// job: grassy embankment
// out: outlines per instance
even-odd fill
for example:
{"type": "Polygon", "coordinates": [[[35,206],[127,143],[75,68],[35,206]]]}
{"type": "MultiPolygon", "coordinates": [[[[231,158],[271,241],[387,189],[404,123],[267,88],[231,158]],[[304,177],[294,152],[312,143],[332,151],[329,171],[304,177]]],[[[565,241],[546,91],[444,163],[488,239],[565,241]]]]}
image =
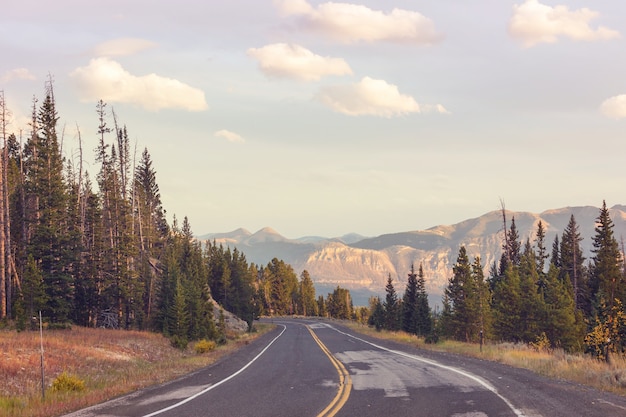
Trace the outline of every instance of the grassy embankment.
{"type": "Polygon", "coordinates": [[[75,327],[70,330],[46,330],[43,334],[45,381],[46,388],[45,399],[41,399],[40,332],[30,331],[18,333],[4,330],[0,331],[0,411],[0,417],[51,417],[89,406],[138,389],[170,380],[210,364],[269,330],[270,326],[256,323],[256,333],[239,335],[228,334],[228,343],[206,353],[197,354],[192,344],[184,351],[172,347],[168,339],[158,334],[134,331],[95,329],[75,327]],[[84,388],[81,392],[65,391],[54,391],[51,386],[56,378],[63,373],[67,374],[73,381],[84,382],[84,388]]]}
{"type": "Polygon", "coordinates": [[[497,344],[485,343],[481,351],[479,345],[454,341],[445,341],[434,344],[425,344],[424,339],[402,332],[376,331],[375,329],[355,323],[348,323],[348,327],[357,332],[381,339],[392,340],[396,342],[434,351],[454,353],[497,362],[520,368],[524,368],[548,377],[566,380],[626,396],[626,359],[622,356],[612,355],[609,363],[597,360],[587,355],[579,354],[569,354],[559,349],[550,350],[544,349],[536,349],[525,344],[502,343],[497,344]]]}

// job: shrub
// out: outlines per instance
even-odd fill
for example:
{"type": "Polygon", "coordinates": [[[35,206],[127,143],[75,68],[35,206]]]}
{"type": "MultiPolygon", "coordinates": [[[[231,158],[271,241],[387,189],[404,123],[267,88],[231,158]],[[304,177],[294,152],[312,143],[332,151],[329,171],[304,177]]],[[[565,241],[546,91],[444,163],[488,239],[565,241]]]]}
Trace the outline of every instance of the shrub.
{"type": "Polygon", "coordinates": [[[47,328],[49,330],[71,330],[72,328],[72,324],[68,322],[51,322],[53,323],[48,323],[47,328]]]}
{"type": "Polygon", "coordinates": [[[181,350],[185,350],[186,349],[188,345],[188,341],[186,337],[183,337],[175,335],[170,338],[171,345],[176,348],[181,350]]]}
{"type": "Polygon", "coordinates": [[[435,332],[431,332],[430,334],[426,336],[424,341],[425,341],[426,344],[437,344],[439,341],[439,337],[437,333],[435,332]]]}
{"type": "Polygon", "coordinates": [[[529,344],[531,348],[539,352],[551,352],[551,344],[545,332],[542,332],[536,339],[536,341],[529,344]]]}
{"type": "Polygon", "coordinates": [[[85,386],[84,381],[76,376],[65,373],[67,372],[62,372],[53,382],[52,385],[52,391],[57,392],[68,392],[72,391],[79,392],[84,390],[85,386]]]}
{"type": "Polygon", "coordinates": [[[195,351],[197,354],[201,354],[206,353],[215,349],[217,344],[213,341],[209,341],[205,339],[202,340],[198,341],[195,345],[195,351]]]}

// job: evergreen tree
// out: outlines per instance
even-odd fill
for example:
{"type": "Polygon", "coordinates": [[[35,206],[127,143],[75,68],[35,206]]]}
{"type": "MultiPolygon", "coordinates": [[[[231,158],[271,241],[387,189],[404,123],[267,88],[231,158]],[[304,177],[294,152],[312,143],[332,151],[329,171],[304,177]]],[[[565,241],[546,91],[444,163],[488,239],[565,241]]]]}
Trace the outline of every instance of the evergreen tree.
{"type": "Polygon", "coordinates": [[[519,236],[515,222],[514,216],[511,221],[511,225],[509,230],[505,230],[505,239],[503,243],[503,252],[501,256],[499,272],[498,273],[499,277],[491,283],[493,285],[504,276],[509,266],[515,267],[519,265],[521,254],[521,245],[519,241],[519,236]]]}
{"type": "Polygon", "coordinates": [[[385,316],[385,328],[388,330],[395,331],[400,329],[400,308],[397,294],[393,285],[393,281],[390,273],[388,276],[387,283],[385,288],[386,294],[385,300],[383,304],[385,316]]]}
{"type": "Polygon", "coordinates": [[[444,291],[446,295],[449,310],[445,319],[450,321],[445,326],[449,333],[447,334],[458,340],[469,342],[476,341],[482,328],[481,294],[477,279],[473,273],[472,267],[469,262],[465,246],[461,246],[455,265],[453,267],[453,276],[448,280],[448,285],[444,291]]]}
{"type": "Polygon", "coordinates": [[[38,311],[42,311],[45,306],[47,301],[43,280],[43,277],[37,263],[32,255],[28,255],[25,272],[22,279],[22,289],[21,298],[23,305],[24,315],[28,318],[36,316],[38,311]]]}
{"type": "Polygon", "coordinates": [[[509,258],[513,266],[519,266],[521,259],[521,244],[519,240],[519,233],[518,233],[515,221],[515,217],[512,217],[511,224],[508,234],[508,245],[507,251],[509,255],[509,258]]]}
{"type": "Polygon", "coordinates": [[[504,278],[496,284],[492,297],[492,307],[493,329],[494,335],[498,340],[505,341],[521,341],[521,336],[519,331],[519,327],[521,320],[521,295],[520,278],[517,268],[509,267],[505,272],[504,278]]]}
{"type": "Polygon", "coordinates": [[[151,157],[146,147],[142,154],[141,159],[135,170],[132,198],[133,211],[135,215],[135,233],[137,237],[138,249],[138,275],[143,287],[143,310],[148,324],[153,319],[157,289],[159,285],[159,276],[157,266],[157,259],[161,258],[169,230],[165,217],[165,211],[162,206],[159,187],[156,181],[156,174],[151,157]]]}
{"type": "Polygon", "coordinates": [[[417,276],[417,286],[416,309],[416,335],[423,336],[429,335],[432,331],[432,318],[428,300],[428,295],[426,291],[423,267],[422,263],[420,263],[417,276]]]}
{"type": "Polygon", "coordinates": [[[580,244],[583,239],[580,234],[575,218],[572,214],[563,234],[560,249],[560,257],[561,279],[565,279],[565,277],[569,277],[573,291],[573,295],[576,308],[584,308],[588,311],[589,304],[585,296],[584,263],[585,258],[583,256],[580,244]]]}
{"type": "Polygon", "coordinates": [[[561,280],[558,276],[558,269],[551,263],[547,276],[546,285],[542,293],[544,304],[546,307],[544,311],[545,317],[542,319],[540,324],[542,332],[545,333],[553,347],[561,347],[568,351],[579,349],[582,344],[582,339],[584,332],[584,324],[582,320],[582,314],[576,309],[572,295],[571,282],[568,280],[561,280]]]}
{"type": "Polygon", "coordinates": [[[301,274],[299,288],[299,299],[300,313],[305,316],[318,316],[318,307],[316,302],[316,298],[315,289],[313,282],[307,270],[303,270],[301,274]]]}
{"type": "Polygon", "coordinates": [[[405,291],[403,295],[402,310],[402,318],[401,322],[403,331],[412,334],[417,334],[417,308],[418,286],[417,275],[415,272],[413,263],[411,265],[411,270],[409,274],[405,291]]]}
{"type": "Polygon", "coordinates": [[[540,220],[537,225],[536,237],[535,240],[536,252],[537,270],[540,275],[544,273],[545,262],[549,257],[546,246],[545,247],[546,232],[543,225],[543,222],[540,220]]]}
{"type": "Polygon", "coordinates": [[[353,304],[349,290],[337,286],[333,292],[328,294],[326,304],[328,313],[331,318],[344,319],[351,319],[353,315],[353,304]]]}
{"type": "MultiPolygon", "coordinates": [[[[472,272],[472,278],[477,290],[478,323],[477,327],[479,332],[478,336],[480,339],[480,332],[483,332],[483,337],[491,334],[491,294],[489,285],[485,279],[480,257],[476,256],[471,266],[472,272]]],[[[473,340],[475,341],[476,336],[474,333],[473,340]]]]}
{"type": "Polygon", "coordinates": [[[616,299],[624,302],[624,294],[623,275],[621,270],[622,262],[622,257],[618,243],[615,238],[613,232],[614,225],[609,212],[604,201],[598,217],[593,240],[593,252],[590,281],[589,282],[590,294],[598,306],[603,298],[607,304],[609,311],[613,306],[616,299]]]}
{"type": "Polygon", "coordinates": [[[324,295],[319,295],[317,300],[318,312],[319,317],[327,317],[328,315],[327,307],[326,306],[326,302],[323,296],[324,295]]]}
{"type": "Polygon", "coordinates": [[[383,329],[385,325],[385,313],[384,308],[379,297],[371,297],[370,300],[370,315],[368,320],[368,324],[375,327],[376,330],[379,331],[383,329]]]}
{"type": "Polygon", "coordinates": [[[561,262],[560,247],[558,235],[556,235],[554,240],[553,242],[551,255],[550,259],[550,263],[556,267],[560,269],[561,265],[561,262]]]}
{"type": "Polygon", "coordinates": [[[76,249],[75,235],[70,235],[67,214],[68,204],[68,192],[63,175],[63,158],[60,151],[56,128],[58,118],[51,83],[48,83],[46,97],[36,116],[36,127],[25,148],[25,164],[28,175],[25,185],[27,198],[26,208],[27,212],[26,219],[28,230],[28,247],[27,252],[33,255],[43,276],[44,289],[48,300],[43,314],[53,322],[60,323],[68,322],[72,313],[74,290],[74,278],[72,268],[76,260],[76,249]]]}
{"type": "Polygon", "coordinates": [[[527,240],[524,251],[520,260],[520,265],[517,269],[519,278],[520,301],[519,308],[519,322],[517,326],[517,337],[521,340],[527,343],[536,341],[541,334],[540,329],[540,325],[542,314],[545,309],[542,296],[540,296],[539,289],[546,284],[540,278],[536,267],[537,263],[535,253],[532,249],[529,241],[527,240]]]}

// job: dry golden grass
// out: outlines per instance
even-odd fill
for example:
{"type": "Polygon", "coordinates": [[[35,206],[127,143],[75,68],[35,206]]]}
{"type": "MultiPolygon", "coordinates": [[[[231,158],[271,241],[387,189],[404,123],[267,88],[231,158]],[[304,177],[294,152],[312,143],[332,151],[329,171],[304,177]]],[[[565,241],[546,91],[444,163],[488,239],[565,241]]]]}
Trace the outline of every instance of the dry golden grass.
{"type": "Polygon", "coordinates": [[[377,331],[372,328],[352,323],[346,323],[348,327],[357,332],[381,339],[390,340],[434,351],[440,351],[454,353],[503,363],[511,366],[528,369],[544,376],[566,380],[608,391],[621,395],[626,397],[626,356],[611,355],[609,363],[597,360],[587,355],[579,354],[569,354],[559,349],[549,351],[532,349],[529,345],[509,343],[484,344],[481,352],[480,345],[453,341],[445,341],[435,344],[424,344],[424,339],[402,332],[377,331]]]}
{"type": "Polygon", "coordinates": [[[70,330],[50,330],[43,333],[46,397],[42,400],[41,389],[40,343],[39,332],[28,332],[0,331],[0,417],[48,417],[55,416],[101,402],[119,395],[151,385],[167,381],[210,364],[269,330],[269,325],[256,324],[257,333],[238,335],[228,334],[229,343],[202,355],[195,354],[193,343],[184,351],[173,348],[168,339],[160,335],[146,332],[97,329],[74,327],[70,330]],[[52,392],[49,388],[56,377],[64,372],[80,379],[86,384],[83,392],[52,392]]]}

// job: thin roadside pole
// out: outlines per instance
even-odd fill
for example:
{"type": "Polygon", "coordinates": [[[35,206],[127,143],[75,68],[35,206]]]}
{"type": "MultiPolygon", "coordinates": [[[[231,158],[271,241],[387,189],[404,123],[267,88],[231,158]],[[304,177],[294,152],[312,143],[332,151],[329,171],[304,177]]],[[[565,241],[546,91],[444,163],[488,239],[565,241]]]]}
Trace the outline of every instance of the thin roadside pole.
{"type": "Polygon", "coordinates": [[[45,399],[45,383],[44,360],[44,350],[43,345],[42,316],[41,311],[39,311],[40,337],[40,341],[41,375],[41,383],[42,395],[42,399],[45,399]]]}

